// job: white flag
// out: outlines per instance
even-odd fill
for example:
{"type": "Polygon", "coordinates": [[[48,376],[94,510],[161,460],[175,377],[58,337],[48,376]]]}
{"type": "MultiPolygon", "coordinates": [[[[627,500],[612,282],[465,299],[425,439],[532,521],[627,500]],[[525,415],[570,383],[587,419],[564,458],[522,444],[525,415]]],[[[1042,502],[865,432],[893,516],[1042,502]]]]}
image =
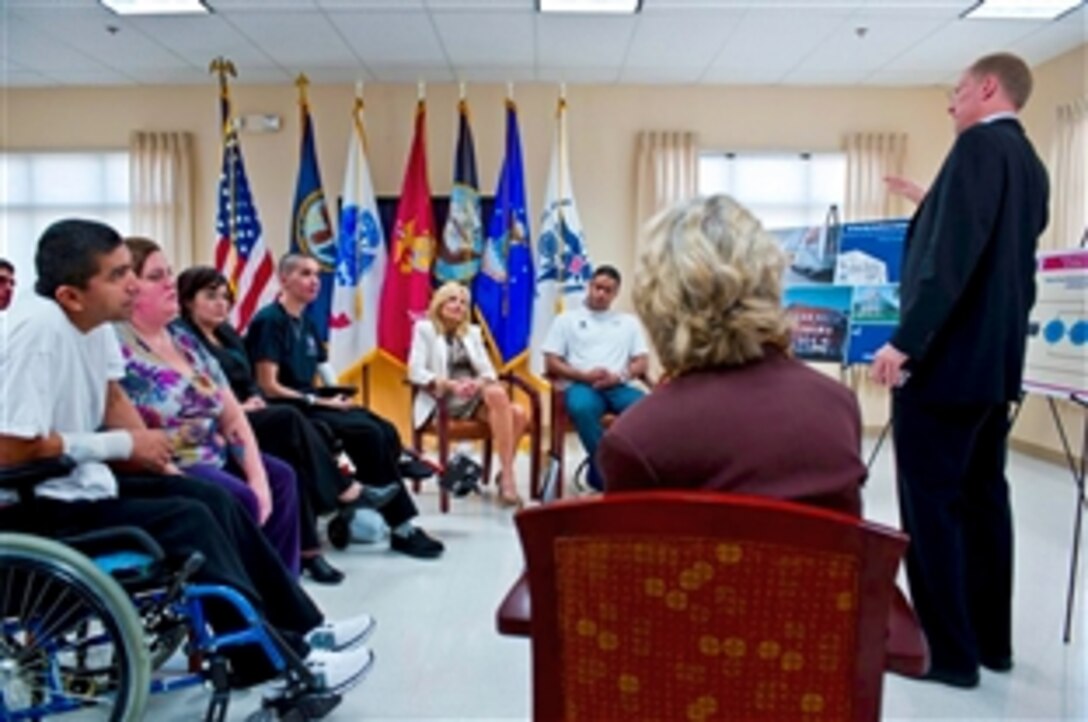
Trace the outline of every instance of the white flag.
{"type": "Polygon", "coordinates": [[[531,345],[531,371],[539,376],[544,374],[544,362],[542,348],[552,322],[558,313],[582,303],[592,269],[585,246],[583,232],[573,195],[570,178],[566,132],[566,100],[560,97],[557,110],[555,136],[541,219],[541,230],[537,245],[537,273],[531,345]]]}
{"type": "Polygon", "coordinates": [[[362,98],[356,98],[353,114],[353,127],[349,145],[339,222],[338,255],[330,315],[329,360],[336,373],[343,373],[358,362],[366,363],[377,350],[377,335],[379,299],[387,261],[386,247],[365,151],[365,137],[362,119],[362,98]]]}

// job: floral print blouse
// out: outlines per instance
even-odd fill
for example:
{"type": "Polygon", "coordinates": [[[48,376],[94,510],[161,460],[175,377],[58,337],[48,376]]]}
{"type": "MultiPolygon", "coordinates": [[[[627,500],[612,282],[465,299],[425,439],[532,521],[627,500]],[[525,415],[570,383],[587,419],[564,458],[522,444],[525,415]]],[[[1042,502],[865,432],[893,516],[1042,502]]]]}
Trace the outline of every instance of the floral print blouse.
{"type": "Polygon", "coordinates": [[[175,462],[182,468],[196,464],[206,464],[222,469],[227,459],[228,445],[218,425],[223,409],[223,390],[227,382],[216,361],[208,355],[196,338],[179,324],[171,324],[169,331],[178,349],[193,369],[192,376],[186,376],[153,352],[128,323],[116,324],[125,363],[125,374],[120,383],[149,428],[165,430],[174,444],[175,462]]]}

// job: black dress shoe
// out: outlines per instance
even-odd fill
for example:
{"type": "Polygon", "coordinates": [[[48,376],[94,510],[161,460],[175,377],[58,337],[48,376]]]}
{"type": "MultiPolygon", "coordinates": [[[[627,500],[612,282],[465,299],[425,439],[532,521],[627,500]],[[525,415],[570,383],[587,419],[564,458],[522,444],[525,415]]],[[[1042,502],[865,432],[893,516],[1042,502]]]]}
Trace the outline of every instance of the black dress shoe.
{"type": "Polygon", "coordinates": [[[979,685],[980,678],[977,670],[961,671],[944,669],[936,667],[931,667],[926,674],[917,679],[928,681],[934,681],[958,688],[967,689],[974,688],[979,685]]]}
{"type": "Polygon", "coordinates": [[[426,559],[436,558],[444,552],[444,545],[439,541],[431,537],[418,527],[413,527],[412,531],[406,536],[402,536],[395,533],[391,535],[390,546],[392,550],[417,558],[426,559]]]}
{"type": "Polygon", "coordinates": [[[415,480],[422,480],[430,478],[436,473],[434,468],[428,464],[418,459],[411,457],[404,457],[398,462],[398,467],[402,477],[415,480]]]}
{"type": "Polygon", "coordinates": [[[302,569],[316,582],[321,584],[334,585],[341,583],[345,575],[329,563],[321,554],[314,556],[302,558],[302,569]]]}

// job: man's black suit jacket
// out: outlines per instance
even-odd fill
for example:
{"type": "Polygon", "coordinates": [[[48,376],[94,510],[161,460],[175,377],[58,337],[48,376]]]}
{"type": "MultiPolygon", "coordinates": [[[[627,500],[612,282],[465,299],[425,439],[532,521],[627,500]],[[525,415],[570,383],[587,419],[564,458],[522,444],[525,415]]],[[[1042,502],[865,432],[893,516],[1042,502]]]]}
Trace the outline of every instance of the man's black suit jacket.
{"type": "Polygon", "coordinates": [[[899,393],[922,401],[950,403],[998,403],[1018,398],[1021,385],[1029,312],[1035,300],[1035,254],[1038,237],[1047,224],[1048,181],[1045,170],[1018,121],[1011,117],[972,126],[960,134],[933,184],[911,221],[905,245],[901,291],[901,320],[891,343],[910,358],[906,367],[912,374],[899,393]]]}

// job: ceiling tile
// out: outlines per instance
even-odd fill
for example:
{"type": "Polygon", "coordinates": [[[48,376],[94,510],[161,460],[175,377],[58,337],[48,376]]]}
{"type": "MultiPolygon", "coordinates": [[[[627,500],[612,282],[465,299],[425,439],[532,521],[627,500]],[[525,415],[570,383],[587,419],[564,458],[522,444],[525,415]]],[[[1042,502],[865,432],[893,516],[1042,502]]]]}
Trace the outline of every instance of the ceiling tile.
{"type": "Polygon", "coordinates": [[[329,19],[319,12],[301,13],[266,12],[258,14],[236,14],[226,18],[236,31],[251,41],[278,64],[290,70],[305,68],[309,65],[341,65],[353,59],[351,51],[329,19]]]}
{"type": "Polygon", "coordinates": [[[749,68],[759,71],[766,69],[780,69],[784,71],[794,67],[823,43],[836,30],[848,22],[849,13],[838,10],[798,10],[790,11],[778,9],[750,11],[725,43],[722,50],[713,63],[714,67],[738,70],[749,68]]]}
{"type": "Polygon", "coordinates": [[[619,82],[628,83],[648,83],[657,84],[662,83],[693,84],[699,82],[705,67],[697,66],[678,67],[674,66],[637,66],[627,65],[620,71],[619,82]]]}
{"type": "Polygon", "coordinates": [[[583,17],[540,15],[536,18],[537,34],[537,61],[539,65],[551,67],[614,67],[618,69],[624,58],[637,21],[632,17],[614,17],[592,16],[583,17]]]}
{"type": "Polygon", "coordinates": [[[532,67],[520,67],[496,65],[487,66],[459,65],[454,68],[458,78],[463,79],[467,82],[485,83],[530,82],[537,79],[537,71],[532,67]]]}
{"type": "Polygon", "coordinates": [[[699,82],[707,84],[720,84],[771,85],[776,84],[786,71],[780,68],[758,67],[741,68],[723,67],[713,67],[706,69],[699,82]]]}
{"type": "Polygon", "coordinates": [[[589,66],[575,67],[564,67],[538,66],[536,74],[536,79],[541,82],[595,83],[609,84],[618,82],[619,69],[615,67],[593,67],[589,66]]]}
{"type": "MultiPolygon", "coordinates": [[[[42,34],[49,37],[48,53],[63,44],[77,50],[109,67],[121,70],[134,63],[153,68],[169,68],[187,64],[174,54],[137,29],[125,19],[117,16],[100,6],[88,7],[65,6],[57,8],[45,5],[18,11],[16,23],[29,25],[42,34]]],[[[14,36],[17,32],[14,26],[10,32],[14,36]]],[[[17,38],[11,37],[13,44],[17,38]]]]}
{"type": "Polygon", "coordinates": [[[709,11],[650,12],[646,10],[642,15],[636,27],[626,58],[628,64],[638,66],[693,66],[706,67],[715,57],[737,28],[744,16],[744,11],[731,10],[709,11]]]}
{"type": "Polygon", "coordinates": [[[939,70],[947,72],[957,68],[963,69],[978,57],[990,52],[1006,50],[1019,40],[1025,38],[1041,27],[1043,23],[1009,20],[975,21],[961,20],[947,24],[894,59],[885,68],[889,70],[939,70]]]}
{"type": "Polygon", "coordinates": [[[1030,63],[1040,63],[1088,42],[1088,6],[1081,5],[1077,10],[1064,16],[1056,22],[1047,23],[1043,27],[1012,44],[1011,49],[1021,54],[1030,63]]]}
{"type": "Polygon", "coordinates": [[[455,82],[457,79],[449,68],[444,66],[421,66],[387,65],[370,67],[378,83],[415,83],[419,81],[430,82],[455,82]]]}
{"type": "Polygon", "coordinates": [[[373,69],[378,65],[391,66],[434,66],[447,64],[440,41],[426,12],[422,11],[390,12],[366,12],[328,11],[328,17],[367,67],[373,69]]]}
{"type": "Polygon", "coordinates": [[[158,43],[193,65],[206,67],[215,57],[223,56],[232,60],[239,69],[248,65],[269,64],[270,58],[243,35],[236,31],[223,15],[212,14],[203,16],[161,17],[157,16],[133,18],[128,21],[131,25],[145,34],[155,38],[158,43]]]}
{"type": "Polygon", "coordinates": [[[12,14],[5,18],[8,26],[5,34],[7,38],[6,56],[16,61],[25,69],[48,72],[52,71],[77,70],[91,66],[105,67],[99,62],[90,56],[63,43],[58,43],[50,36],[38,30],[36,26],[24,20],[19,16],[12,14]]]}
{"type": "Polygon", "coordinates": [[[534,35],[533,16],[525,13],[479,12],[442,13],[434,12],[432,17],[449,59],[455,66],[468,65],[509,65],[515,67],[532,67],[534,63],[534,35]]]}
{"type": "Polygon", "coordinates": [[[425,0],[426,6],[432,10],[445,12],[454,11],[516,11],[527,14],[536,14],[537,0],[425,0]]]}
{"type": "Polygon", "coordinates": [[[860,15],[851,17],[848,23],[839,26],[804,58],[803,66],[808,69],[824,70],[840,69],[852,71],[859,68],[864,73],[871,72],[883,66],[922,41],[950,21],[936,17],[925,19],[899,18],[892,19],[886,16],[860,15]],[[864,33],[860,35],[857,28],[865,28],[864,33]]]}

